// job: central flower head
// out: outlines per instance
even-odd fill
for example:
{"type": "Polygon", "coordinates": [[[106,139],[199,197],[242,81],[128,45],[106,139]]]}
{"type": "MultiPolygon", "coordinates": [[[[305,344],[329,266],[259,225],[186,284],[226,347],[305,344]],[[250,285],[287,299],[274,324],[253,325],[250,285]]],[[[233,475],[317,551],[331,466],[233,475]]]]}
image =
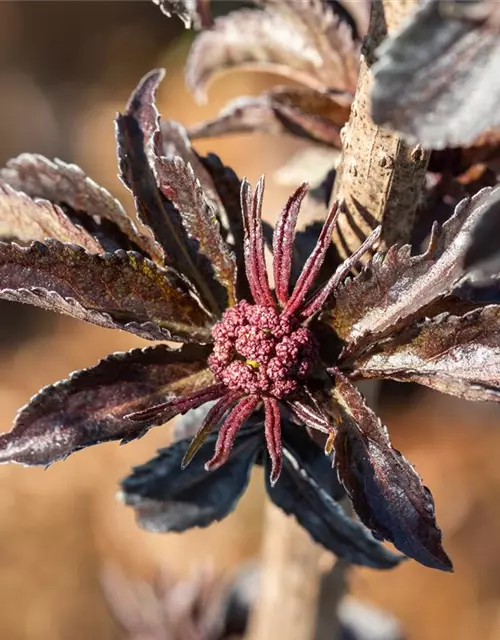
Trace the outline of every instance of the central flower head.
{"type": "Polygon", "coordinates": [[[209,359],[209,366],[216,378],[230,389],[248,394],[260,394],[282,399],[296,394],[301,382],[310,374],[318,353],[316,340],[310,330],[300,325],[297,319],[269,306],[255,305],[242,301],[224,313],[221,320],[214,326],[212,333],[214,344],[213,352],[209,359]]]}

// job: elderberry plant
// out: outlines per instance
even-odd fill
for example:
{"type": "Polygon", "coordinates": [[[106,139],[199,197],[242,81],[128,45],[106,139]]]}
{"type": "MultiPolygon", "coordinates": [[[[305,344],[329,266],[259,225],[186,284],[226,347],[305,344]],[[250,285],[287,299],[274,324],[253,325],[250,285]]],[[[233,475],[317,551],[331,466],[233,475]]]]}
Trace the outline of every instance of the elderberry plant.
{"type": "Polygon", "coordinates": [[[0,436],[0,461],[46,466],[84,447],[115,439],[127,443],[177,415],[193,411],[201,422],[192,442],[182,431],[179,439],[123,482],[124,500],[135,507],[142,525],[153,530],[182,530],[221,519],[233,509],[245,487],[253,464],[264,464],[270,498],[304,525],[314,538],[339,555],[358,563],[387,569],[401,560],[377,541],[389,540],[404,554],[436,569],[451,570],[435,519],[433,498],[411,465],[390,443],[387,431],[354,384],[364,377],[412,381],[471,400],[499,400],[500,383],[500,305],[482,305],[460,299],[472,233],[490,210],[498,208],[500,188],[488,188],[461,202],[444,226],[435,225],[426,252],[413,257],[407,245],[376,254],[355,278],[348,275],[363,254],[372,253],[378,230],[325,280],[318,280],[341,203],[333,205],[312,251],[295,277],[293,245],[295,226],[308,187],[302,184],[286,202],[272,237],[274,291],[267,275],[261,219],[264,185],[262,179],[254,190],[212,155],[205,158],[196,154],[180,124],[159,121],[154,94],[163,74],[155,69],[142,80],[116,124],[121,179],[133,194],[139,218],[151,233],[140,233],[115,199],[76,167],[34,155],[21,155],[1,171],[0,219],[2,237],[11,239],[0,244],[1,298],[34,304],[106,327],[123,329],[148,339],[182,342],[180,349],[162,345],[112,355],[95,365],[43,390],[20,411],[11,432],[0,436]],[[346,492],[364,526],[348,517],[338,502],[346,492]]]}

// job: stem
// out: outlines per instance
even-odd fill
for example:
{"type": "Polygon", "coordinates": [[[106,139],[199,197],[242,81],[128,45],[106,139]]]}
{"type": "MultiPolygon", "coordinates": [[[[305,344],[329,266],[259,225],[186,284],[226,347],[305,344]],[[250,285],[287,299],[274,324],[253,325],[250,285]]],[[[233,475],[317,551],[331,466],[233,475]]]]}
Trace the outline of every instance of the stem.
{"type": "Polygon", "coordinates": [[[258,603],[252,619],[248,637],[252,640],[277,640],[281,638],[288,640],[312,640],[315,636],[317,609],[320,588],[321,562],[326,553],[320,546],[313,543],[308,533],[299,525],[268,501],[266,505],[266,528],[262,556],[262,572],[258,603]]]}
{"type": "MultiPolygon", "coordinates": [[[[374,228],[382,223],[382,243],[388,245],[409,240],[424,184],[429,154],[418,147],[408,147],[397,136],[374,125],[370,118],[371,65],[375,49],[389,31],[397,28],[418,4],[418,0],[386,0],[374,2],[368,36],[365,42],[358,83],[349,121],[343,132],[343,156],[338,171],[333,195],[345,201],[344,213],[339,216],[334,239],[341,254],[346,257],[356,250],[374,228]]],[[[287,517],[273,506],[267,505],[260,596],[251,623],[249,638],[253,640],[275,640],[280,637],[289,640],[335,640],[339,638],[339,629],[335,606],[345,591],[346,579],[346,564],[338,561],[329,575],[325,576],[321,561],[325,553],[293,519],[287,517]]],[[[371,407],[376,403],[376,398],[372,398],[371,407]]]]}
{"type": "Polygon", "coordinates": [[[333,197],[345,201],[344,213],[340,215],[334,235],[339,252],[344,258],[351,254],[376,226],[382,224],[381,247],[408,241],[412,230],[424,183],[430,153],[418,147],[410,147],[394,134],[375,125],[370,119],[370,99],[372,79],[370,68],[374,60],[375,49],[383,40],[387,32],[396,29],[417,4],[416,0],[387,0],[374,3],[369,32],[364,44],[357,89],[349,121],[342,131],[343,155],[337,174],[333,197]]]}

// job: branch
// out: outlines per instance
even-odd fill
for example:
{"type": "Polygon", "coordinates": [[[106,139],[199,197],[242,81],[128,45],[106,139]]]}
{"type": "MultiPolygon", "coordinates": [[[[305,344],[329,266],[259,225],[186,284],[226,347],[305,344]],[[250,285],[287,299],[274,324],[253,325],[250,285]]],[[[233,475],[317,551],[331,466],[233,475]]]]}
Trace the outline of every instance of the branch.
{"type": "Polygon", "coordinates": [[[370,118],[370,100],[372,81],[370,67],[374,60],[374,51],[389,31],[396,29],[419,3],[414,0],[387,0],[374,3],[369,32],[364,44],[356,95],[352,106],[350,118],[342,133],[343,155],[337,174],[333,198],[344,199],[346,211],[339,218],[334,236],[334,240],[342,257],[350,255],[377,225],[382,224],[382,243],[386,246],[409,240],[421,198],[430,153],[418,147],[410,147],[394,134],[375,125],[370,118]]]}
{"type": "Polygon", "coordinates": [[[266,508],[266,527],[262,557],[262,568],[259,598],[256,610],[252,618],[249,635],[250,640],[275,640],[282,638],[288,640],[312,640],[315,636],[317,605],[319,597],[321,570],[321,559],[326,556],[326,551],[312,541],[307,531],[268,501],[266,508]]]}

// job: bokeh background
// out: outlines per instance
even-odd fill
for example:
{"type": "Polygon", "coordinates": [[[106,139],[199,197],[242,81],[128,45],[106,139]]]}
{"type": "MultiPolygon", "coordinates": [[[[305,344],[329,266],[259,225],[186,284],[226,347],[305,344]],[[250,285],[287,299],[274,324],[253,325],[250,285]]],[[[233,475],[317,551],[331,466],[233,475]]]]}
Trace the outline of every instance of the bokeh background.
{"type": "MultiPolygon", "coordinates": [[[[170,428],[154,429],[143,439],[123,447],[111,443],[82,452],[46,470],[0,467],[0,639],[5,640],[112,640],[124,637],[108,609],[100,584],[103,569],[115,564],[133,577],[150,579],[160,565],[174,576],[188,575],[195,567],[210,566],[229,574],[258,556],[263,525],[264,492],[259,472],[234,514],[221,524],[182,535],[154,535],[138,529],[131,510],[116,501],[118,482],[135,465],[145,461],[170,440],[170,428]]],[[[0,2],[0,163],[26,150],[76,163],[130,207],[131,203],[117,179],[113,119],[142,75],[154,66],[165,66],[168,73],[158,98],[162,116],[188,124],[214,114],[229,97],[259,92],[276,80],[250,74],[226,76],[211,89],[207,106],[196,105],[184,87],[183,68],[191,37],[176,19],[167,20],[150,1],[72,2],[0,2]]],[[[382,387],[381,411],[396,446],[404,451],[434,493],[446,547],[455,562],[455,574],[444,575],[410,562],[390,573],[356,569],[350,575],[351,591],[362,600],[383,607],[399,618],[409,638],[417,640],[500,640],[500,409],[492,405],[475,405],[394,384],[382,387]]],[[[4,302],[0,307],[0,429],[8,430],[15,412],[41,387],[93,363],[106,354],[142,344],[139,339],[4,302]]],[[[265,172],[269,177],[265,208],[267,218],[274,219],[289,190],[272,182],[274,173],[301,143],[252,134],[198,145],[202,151],[213,150],[239,173],[254,180],[265,172]]]]}

